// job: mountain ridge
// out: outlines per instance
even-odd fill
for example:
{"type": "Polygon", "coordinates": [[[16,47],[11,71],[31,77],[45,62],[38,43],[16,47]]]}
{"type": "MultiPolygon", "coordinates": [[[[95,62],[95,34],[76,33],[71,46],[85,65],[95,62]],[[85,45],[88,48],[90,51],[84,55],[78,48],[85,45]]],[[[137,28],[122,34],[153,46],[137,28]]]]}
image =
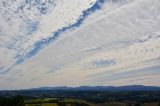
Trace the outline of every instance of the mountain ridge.
{"type": "Polygon", "coordinates": [[[54,87],[41,87],[37,88],[25,89],[26,90],[62,90],[77,91],[160,91],[160,87],[158,86],[152,86],[136,85],[128,85],[124,86],[87,86],[71,87],[64,86],[54,87]]]}

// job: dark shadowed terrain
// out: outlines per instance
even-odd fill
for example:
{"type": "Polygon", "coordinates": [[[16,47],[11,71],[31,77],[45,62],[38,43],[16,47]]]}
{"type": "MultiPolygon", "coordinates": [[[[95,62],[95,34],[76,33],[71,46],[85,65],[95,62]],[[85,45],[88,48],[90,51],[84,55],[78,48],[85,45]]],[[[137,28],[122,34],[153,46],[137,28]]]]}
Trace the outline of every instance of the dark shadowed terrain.
{"type": "Polygon", "coordinates": [[[113,87],[99,87],[101,86],[95,87],[90,87],[86,86],[74,88],[68,87],[49,87],[37,88],[25,90],[4,91],[0,91],[0,106],[160,106],[160,91],[159,87],[151,87],[141,86],[135,85],[137,86],[133,86],[113,87]],[[5,105],[5,104],[9,104],[10,105],[5,105]],[[16,105],[11,105],[11,104],[15,104],[16,105]]]}

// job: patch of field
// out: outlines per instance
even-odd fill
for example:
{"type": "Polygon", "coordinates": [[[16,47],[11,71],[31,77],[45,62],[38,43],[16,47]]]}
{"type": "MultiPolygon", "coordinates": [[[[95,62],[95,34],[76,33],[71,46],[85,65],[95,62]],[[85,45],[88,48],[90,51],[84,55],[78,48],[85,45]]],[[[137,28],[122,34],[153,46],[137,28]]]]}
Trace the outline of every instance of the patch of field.
{"type": "Polygon", "coordinates": [[[36,98],[38,99],[33,99],[25,101],[25,106],[58,106],[57,103],[54,103],[59,99],[55,98],[36,98]],[[51,101],[53,102],[50,102],[51,101]]]}
{"type": "Polygon", "coordinates": [[[76,99],[72,98],[62,98],[64,99],[60,98],[62,99],[58,98],[36,98],[38,99],[33,99],[25,101],[26,105],[25,103],[25,106],[160,106],[158,102],[146,103],[145,102],[143,103],[141,102],[140,104],[136,104],[136,102],[126,101],[107,101],[99,103],[89,102],[87,102],[87,100],[76,99]]]}
{"type": "Polygon", "coordinates": [[[40,103],[47,102],[53,100],[57,100],[57,98],[36,98],[38,99],[33,99],[25,101],[25,103],[37,103],[42,102],[40,103]]]}
{"type": "Polygon", "coordinates": [[[83,100],[75,99],[69,99],[71,98],[63,99],[49,98],[37,98],[39,99],[34,99],[28,100],[24,103],[26,103],[25,106],[94,106],[94,105],[83,100]]]}
{"type": "Polygon", "coordinates": [[[106,103],[102,106],[127,106],[127,103],[119,102],[112,102],[108,103],[106,103]]]}
{"type": "Polygon", "coordinates": [[[140,106],[160,106],[160,104],[156,103],[145,103],[140,106]]]}
{"type": "Polygon", "coordinates": [[[59,106],[55,103],[43,103],[41,104],[27,104],[24,106],[59,106]]]}
{"type": "Polygon", "coordinates": [[[60,101],[59,101],[58,105],[59,103],[59,106],[94,106],[94,105],[86,101],[78,99],[74,99],[69,98],[65,99],[64,99],[60,101]]]}

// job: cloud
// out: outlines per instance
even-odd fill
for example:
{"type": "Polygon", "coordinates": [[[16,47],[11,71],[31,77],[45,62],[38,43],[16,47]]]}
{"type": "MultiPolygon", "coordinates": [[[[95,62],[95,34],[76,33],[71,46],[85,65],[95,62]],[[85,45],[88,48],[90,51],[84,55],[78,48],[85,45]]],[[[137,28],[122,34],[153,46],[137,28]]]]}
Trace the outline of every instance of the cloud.
{"type": "MultiPolygon", "coordinates": [[[[38,1],[32,0],[34,1],[25,1],[21,0],[17,1],[7,1],[9,2],[1,1],[1,5],[0,7],[2,12],[1,13],[0,21],[1,21],[0,27],[1,29],[1,34],[4,35],[0,37],[1,40],[2,38],[3,44],[1,41],[1,45],[2,47],[0,49],[4,49],[3,48],[7,49],[7,52],[11,52],[14,53],[12,58],[9,59],[13,60],[6,63],[12,66],[18,64],[22,62],[27,58],[29,58],[34,55],[41,49],[48,44],[52,42],[56,39],[59,34],[69,28],[76,26],[76,24],[83,20],[84,16],[83,17],[83,12],[91,11],[92,6],[94,6],[96,1],[92,0],[86,1],[79,0],[79,1],[72,0],[72,5],[65,0],[48,0],[44,2],[43,0],[38,1]]],[[[5,56],[5,53],[0,53],[5,56]]],[[[7,70],[11,67],[7,68],[5,69],[7,70]]],[[[99,0],[101,1],[97,1],[98,2],[102,1],[104,0],[99,0]]],[[[4,67],[6,67],[5,64],[4,67]]]]}
{"type": "MultiPolygon", "coordinates": [[[[47,86],[52,85],[57,86],[66,85],[70,86],[89,85],[109,85],[138,84],[147,84],[147,80],[149,85],[159,85],[158,79],[159,73],[157,70],[159,69],[160,47],[160,34],[159,32],[160,18],[159,14],[160,0],[127,0],[124,2],[117,0],[117,2],[109,1],[104,3],[99,10],[93,13],[88,15],[78,28],[68,29],[65,33],[62,27],[59,31],[63,33],[54,32],[60,34],[54,42],[44,48],[39,45],[49,42],[48,40],[54,31],[62,26],[68,25],[68,24],[64,24],[66,19],[71,21],[65,22],[77,22],[77,17],[81,14],[83,9],[88,9],[91,5],[89,1],[84,5],[80,5],[86,1],[81,0],[80,4],[74,0],[70,2],[76,3],[72,7],[68,7],[68,3],[63,4],[60,0],[58,8],[56,4],[52,12],[50,10],[49,14],[40,19],[39,23],[35,24],[31,22],[29,26],[33,26],[30,30],[37,29],[33,34],[26,39],[16,37],[21,40],[17,45],[21,48],[14,46],[20,55],[22,46],[22,55],[25,53],[29,53],[32,58],[28,58],[22,63],[15,66],[7,73],[1,76],[5,77],[3,84],[0,81],[0,85],[5,86],[4,82],[15,84],[9,86],[12,88],[17,88],[15,87],[24,88],[40,86],[47,86]],[[15,82],[5,80],[8,78],[12,78],[16,80],[15,82]],[[66,8],[56,11],[55,10],[62,7],[61,4],[66,8]],[[74,11],[74,9],[77,3],[80,7],[74,11]],[[71,11],[72,15],[68,16],[68,12],[63,12],[65,11],[71,11]],[[66,16],[64,20],[60,20],[65,16],[66,16]],[[34,55],[37,50],[38,54],[34,55]],[[51,12],[55,13],[53,16],[51,12]],[[74,20],[69,20],[73,18],[74,16],[74,20]],[[29,47],[29,50],[25,49],[29,47]],[[29,83],[31,80],[33,83],[29,83]],[[61,15],[54,15],[59,14],[61,15]]],[[[12,51],[8,48],[1,46],[1,49],[6,49],[6,52],[0,50],[2,57],[9,57],[7,58],[5,63],[1,61],[2,67],[9,63],[15,63],[17,59],[13,59],[17,52],[12,51]],[[8,52],[8,56],[4,54],[8,52]]],[[[9,41],[7,39],[3,39],[4,42],[9,41]]]]}

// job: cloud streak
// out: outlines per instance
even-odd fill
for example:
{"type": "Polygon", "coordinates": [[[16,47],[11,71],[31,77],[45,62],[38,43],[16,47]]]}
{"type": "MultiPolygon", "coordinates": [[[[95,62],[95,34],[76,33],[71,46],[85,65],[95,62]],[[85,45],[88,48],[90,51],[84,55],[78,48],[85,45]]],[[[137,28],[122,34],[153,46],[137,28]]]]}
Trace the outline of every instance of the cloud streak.
{"type": "MultiPolygon", "coordinates": [[[[90,1],[90,0],[84,5],[85,1],[81,0],[78,2],[74,0],[70,1],[76,4],[68,8],[68,2],[64,0],[64,2],[58,1],[53,3],[56,5],[50,7],[52,8],[47,11],[44,11],[38,21],[32,21],[23,28],[24,33],[29,33],[31,36],[13,36],[11,40],[7,38],[0,37],[4,42],[0,43],[0,53],[3,58],[0,59],[1,74],[0,76],[4,79],[0,81],[0,85],[9,87],[9,85],[6,86],[5,83],[15,83],[10,85],[11,89],[17,86],[20,88],[24,88],[40,86],[47,86],[51,85],[58,86],[65,85],[69,86],[90,85],[109,85],[138,84],[143,84],[147,85],[147,80],[149,85],[160,85],[157,81],[159,76],[160,50],[160,31],[159,27],[160,23],[160,14],[159,10],[160,4],[160,0],[117,0],[116,2],[113,0],[109,0],[105,2],[102,0],[95,2],[94,0],[90,1]],[[18,41],[9,43],[14,45],[5,46],[2,44],[9,44],[5,42],[14,40],[13,39],[18,41]],[[15,64],[17,62],[16,66],[12,67],[8,73],[4,71],[15,64]],[[34,83],[25,85],[23,85],[30,82],[31,81],[34,83]],[[11,78],[16,81],[6,80],[11,78]],[[73,15],[67,15],[69,11],[73,15]],[[58,9],[63,6],[62,10],[58,9]],[[20,61],[16,61],[18,57],[20,61]],[[25,28],[29,29],[26,32],[25,28]],[[1,61],[5,59],[5,61],[1,61]]],[[[10,32],[6,32],[6,35],[10,35],[10,32]]],[[[3,29],[0,33],[5,32],[3,29]]],[[[46,7],[44,5],[40,8],[46,7]]],[[[35,18],[34,14],[32,18],[35,18]]]]}

